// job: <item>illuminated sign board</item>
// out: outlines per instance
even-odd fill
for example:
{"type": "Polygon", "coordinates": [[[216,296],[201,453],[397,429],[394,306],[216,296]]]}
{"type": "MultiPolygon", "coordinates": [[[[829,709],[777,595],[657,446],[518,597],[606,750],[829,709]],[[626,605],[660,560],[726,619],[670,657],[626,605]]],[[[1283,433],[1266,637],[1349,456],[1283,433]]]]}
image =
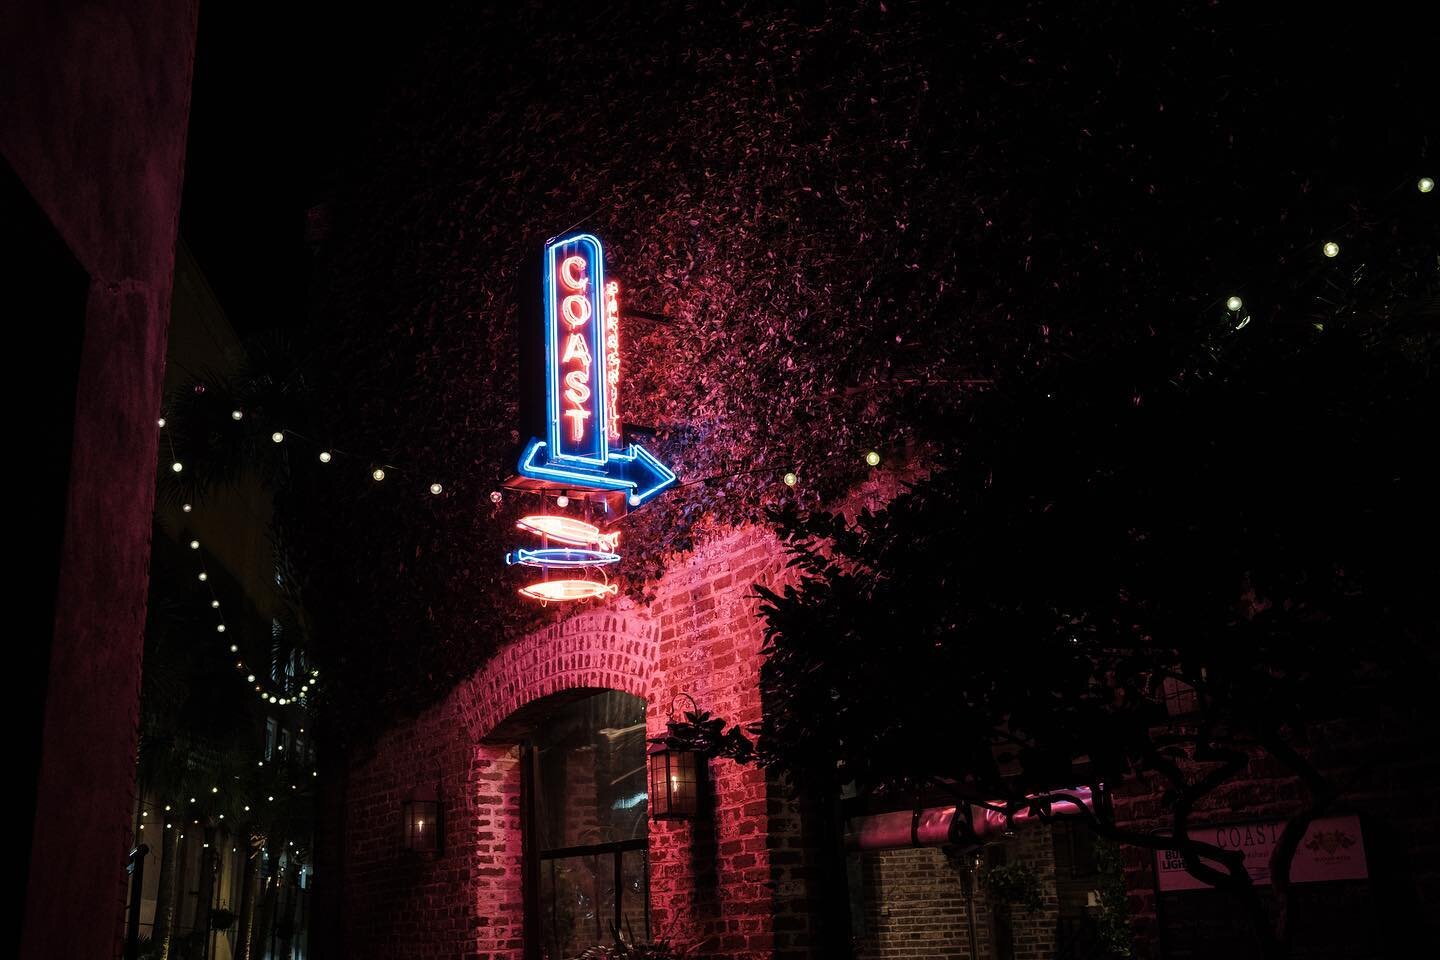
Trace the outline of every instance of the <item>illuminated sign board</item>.
{"type": "Polygon", "coordinates": [[[678,481],[675,474],[639,444],[624,444],[618,401],[621,385],[621,367],[618,283],[605,281],[603,246],[597,238],[587,233],[549,240],[542,255],[542,285],[544,340],[545,436],[532,438],[521,453],[517,471],[523,476],[571,488],[623,492],[630,507],[639,506],[678,481]]]}

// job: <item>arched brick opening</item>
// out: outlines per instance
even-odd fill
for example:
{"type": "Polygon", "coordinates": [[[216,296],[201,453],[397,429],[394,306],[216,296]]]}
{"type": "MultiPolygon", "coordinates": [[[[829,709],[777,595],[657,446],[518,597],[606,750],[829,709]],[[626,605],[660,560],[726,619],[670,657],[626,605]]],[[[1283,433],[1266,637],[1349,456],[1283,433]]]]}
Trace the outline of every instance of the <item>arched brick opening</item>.
{"type": "Polygon", "coordinates": [[[659,630],[643,619],[625,612],[606,611],[579,615],[529,635],[501,650],[474,676],[457,689],[453,698],[455,715],[468,736],[473,752],[472,805],[474,870],[471,898],[477,955],[506,960],[520,960],[524,955],[524,879],[520,749],[535,716],[563,701],[604,690],[618,690],[647,700],[657,654],[659,630]]]}

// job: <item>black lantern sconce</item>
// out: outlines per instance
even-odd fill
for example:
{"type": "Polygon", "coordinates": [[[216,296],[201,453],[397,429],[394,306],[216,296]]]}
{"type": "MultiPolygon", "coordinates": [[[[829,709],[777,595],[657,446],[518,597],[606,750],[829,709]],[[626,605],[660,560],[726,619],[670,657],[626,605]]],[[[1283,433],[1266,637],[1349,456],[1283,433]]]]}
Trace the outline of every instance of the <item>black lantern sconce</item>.
{"type": "MultiPolygon", "coordinates": [[[[662,743],[652,743],[648,752],[649,803],[652,820],[694,820],[698,808],[699,788],[700,754],[693,750],[672,748],[662,743]]],[[[687,694],[680,694],[688,699],[698,713],[698,704],[687,694]]],[[[674,717],[672,700],[671,718],[674,717]]]]}
{"type": "Polygon", "coordinates": [[[442,850],[442,834],[441,809],[436,790],[432,787],[417,787],[402,804],[403,844],[406,850],[421,857],[436,858],[442,850]]]}

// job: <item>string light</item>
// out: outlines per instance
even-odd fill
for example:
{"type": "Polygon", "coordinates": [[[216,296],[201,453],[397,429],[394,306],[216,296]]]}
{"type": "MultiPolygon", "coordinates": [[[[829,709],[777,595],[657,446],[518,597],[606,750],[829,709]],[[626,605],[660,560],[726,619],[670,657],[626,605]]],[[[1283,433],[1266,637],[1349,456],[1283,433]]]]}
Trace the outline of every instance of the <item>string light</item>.
{"type": "Polygon", "coordinates": [[[278,444],[284,441],[284,434],[280,431],[274,431],[271,435],[272,442],[278,444]]]}
{"type": "Polygon", "coordinates": [[[440,483],[432,483],[429,488],[431,495],[438,495],[442,493],[443,488],[440,483]]]}
{"type": "Polygon", "coordinates": [[[376,467],[372,472],[371,477],[377,482],[383,481],[385,477],[385,471],[381,468],[376,467]]]}
{"type": "Polygon", "coordinates": [[[162,417],[158,419],[158,426],[163,429],[166,425],[166,418],[162,417]]]}
{"type": "Polygon", "coordinates": [[[184,468],[182,463],[179,461],[174,461],[171,468],[173,472],[177,473],[182,472],[184,468]]]}
{"type": "Polygon", "coordinates": [[[569,506],[570,500],[567,493],[563,493],[556,498],[556,506],[563,508],[569,506]]]}
{"type": "Polygon", "coordinates": [[[226,629],[226,625],[222,623],[217,625],[216,630],[220,633],[224,633],[226,629]]]}
{"type": "Polygon", "coordinates": [[[874,467],[878,466],[881,461],[880,455],[877,451],[871,450],[865,454],[865,461],[869,466],[874,467]]]}
{"type": "Polygon", "coordinates": [[[234,653],[238,652],[238,645],[232,644],[230,647],[230,652],[234,653]]]}
{"type": "Polygon", "coordinates": [[[1244,304],[1242,298],[1232,295],[1226,302],[1227,309],[1231,312],[1239,312],[1244,304]]]}
{"type": "Polygon", "coordinates": [[[641,503],[641,498],[638,494],[631,492],[626,499],[630,507],[638,507],[641,503]]]}
{"type": "Polygon", "coordinates": [[[490,500],[493,504],[500,504],[503,499],[503,493],[497,490],[491,492],[489,496],[490,500]]]}
{"type": "Polygon", "coordinates": [[[202,582],[208,581],[208,573],[203,571],[198,575],[198,579],[202,582]]]}
{"type": "Polygon", "coordinates": [[[240,421],[243,417],[243,413],[240,409],[236,409],[231,412],[232,420],[236,421],[240,421]]]}
{"type": "Polygon", "coordinates": [[[192,539],[189,545],[192,550],[198,550],[200,545],[198,540],[194,540],[192,539]]]}
{"type": "Polygon", "coordinates": [[[251,683],[255,682],[256,677],[253,673],[247,675],[247,682],[251,683]]]}
{"type": "Polygon", "coordinates": [[[211,602],[211,607],[214,609],[218,609],[220,605],[219,599],[213,599],[211,602]]]}
{"type": "Polygon", "coordinates": [[[1419,192],[1428,194],[1434,190],[1435,184],[1435,180],[1427,176],[1419,179],[1417,186],[1419,192]]]}
{"type": "Polygon", "coordinates": [[[1337,242],[1329,241],[1324,244],[1323,249],[1324,255],[1328,258],[1336,258],[1341,250],[1337,242]]]}
{"type": "Polygon", "coordinates": [[[187,513],[192,512],[192,505],[188,503],[182,504],[182,512],[187,513]]]}
{"type": "Polygon", "coordinates": [[[798,482],[798,475],[794,472],[786,472],[782,479],[784,484],[789,487],[794,487],[798,482]]]}
{"type": "Polygon", "coordinates": [[[328,450],[322,450],[317,457],[322,464],[327,464],[331,462],[332,456],[328,450]]]}

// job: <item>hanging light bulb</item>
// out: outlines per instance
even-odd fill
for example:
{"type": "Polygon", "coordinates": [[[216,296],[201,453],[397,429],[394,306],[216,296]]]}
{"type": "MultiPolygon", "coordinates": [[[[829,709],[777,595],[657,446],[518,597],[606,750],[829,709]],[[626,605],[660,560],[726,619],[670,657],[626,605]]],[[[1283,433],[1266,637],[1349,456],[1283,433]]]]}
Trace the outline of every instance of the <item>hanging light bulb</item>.
{"type": "Polygon", "coordinates": [[[238,645],[232,644],[230,647],[230,652],[234,653],[238,652],[238,645]]]}
{"type": "Polygon", "coordinates": [[[497,504],[501,503],[503,499],[503,495],[501,491],[496,490],[491,492],[489,496],[490,500],[493,504],[497,504]]]}
{"type": "Polygon", "coordinates": [[[243,417],[243,412],[239,409],[234,409],[231,414],[232,420],[236,421],[240,421],[243,417]]]}
{"type": "Polygon", "coordinates": [[[322,464],[327,464],[331,462],[332,456],[328,450],[326,451],[321,451],[318,456],[319,460],[322,464]]]}
{"type": "Polygon", "coordinates": [[[627,500],[629,506],[636,507],[640,505],[641,499],[639,495],[633,492],[628,495],[627,500]]]}
{"type": "Polygon", "coordinates": [[[276,431],[271,434],[272,442],[278,444],[284,441],[284,434],[280,431],[276,431]]]}
{"type": "Polygon", "coordinates": [[[202,571],[198,576],[199,581],[204,582],[208,580],[208,573],[202,571]]]}
{"type": "Polygon", "coordinates": [[[869,466],[874,467],[878,466],[881,460],[880,454],[876,451],[872,450],[865,454],[865,461],[869,466]]]}
{"type": "Polygon", "coordinates": [[[440,483],[432,483],[429,488],[432,495],[438,495],[442,493],[443,488],[440,483]]]}
{"type": "Polygon", "coordinates": [[[798,482],[798,476],[794,471],[785,473],[782,479],[785,486],[794,487],[798,482]]]}
{"type": "Polygon", "coordinates": [[[192,510],[192,505],[188,503],[182,504],[182,511],[185,513],[190,513],[192,510]]]}
{"type": "Polygon", "coordinates": [[[192,539],[189,545],[192,550],[199,549],[200,544],[198,540],[194,540],[192,539]]]}
{"type": "Polygon", "coordinates": [[[1435,182],[1433,178],[1427,176],[1419,179],[1417,185],[1419,192],[1428,194],[1434,190],[1435,182]]]}
{"type": "Polygon", "coordinates": [[[1323,244],[1323,253],[1328,258],[1336,258],[1341,250],[1337,242],[1330,241],[1323,244]]]}
{"type": "Polygon", "coordinates": [[[252,683],[254,682],[256,678],[254,674],[247,674],[247,682],[252,683]]]}
{"type": "Polygon", "coordinates": [[[215,599],[210,602],[213,609],[218,609],[220,605],[219,599],[215,599]]]}
{"type": "Polygon", "coordinates": [[[174,461],[171,468],[173,472],[177,473],[182,472],[184,468],[182,463],[179,461],[174,461]]]}
{"type": "Polygon", "coordinates": [[[372,478],[377,482],[383,481],[385,477],[385,471],[381,468],[376,467],[372,472],[372,478]]]}
{"type": "Polygon", "coordinates": [[[568,506],[570,502],[570,498],[568,496],[568,492],[562,492],[556,499],[556,506],[563,508],[568,506]]]}
{"type": "Polygon", "coordinates": [[[1232,295],[1226,302],[1227,309],[1231,312],[1239,312],[1244,304],[1242,298],[1232,295]]]}

